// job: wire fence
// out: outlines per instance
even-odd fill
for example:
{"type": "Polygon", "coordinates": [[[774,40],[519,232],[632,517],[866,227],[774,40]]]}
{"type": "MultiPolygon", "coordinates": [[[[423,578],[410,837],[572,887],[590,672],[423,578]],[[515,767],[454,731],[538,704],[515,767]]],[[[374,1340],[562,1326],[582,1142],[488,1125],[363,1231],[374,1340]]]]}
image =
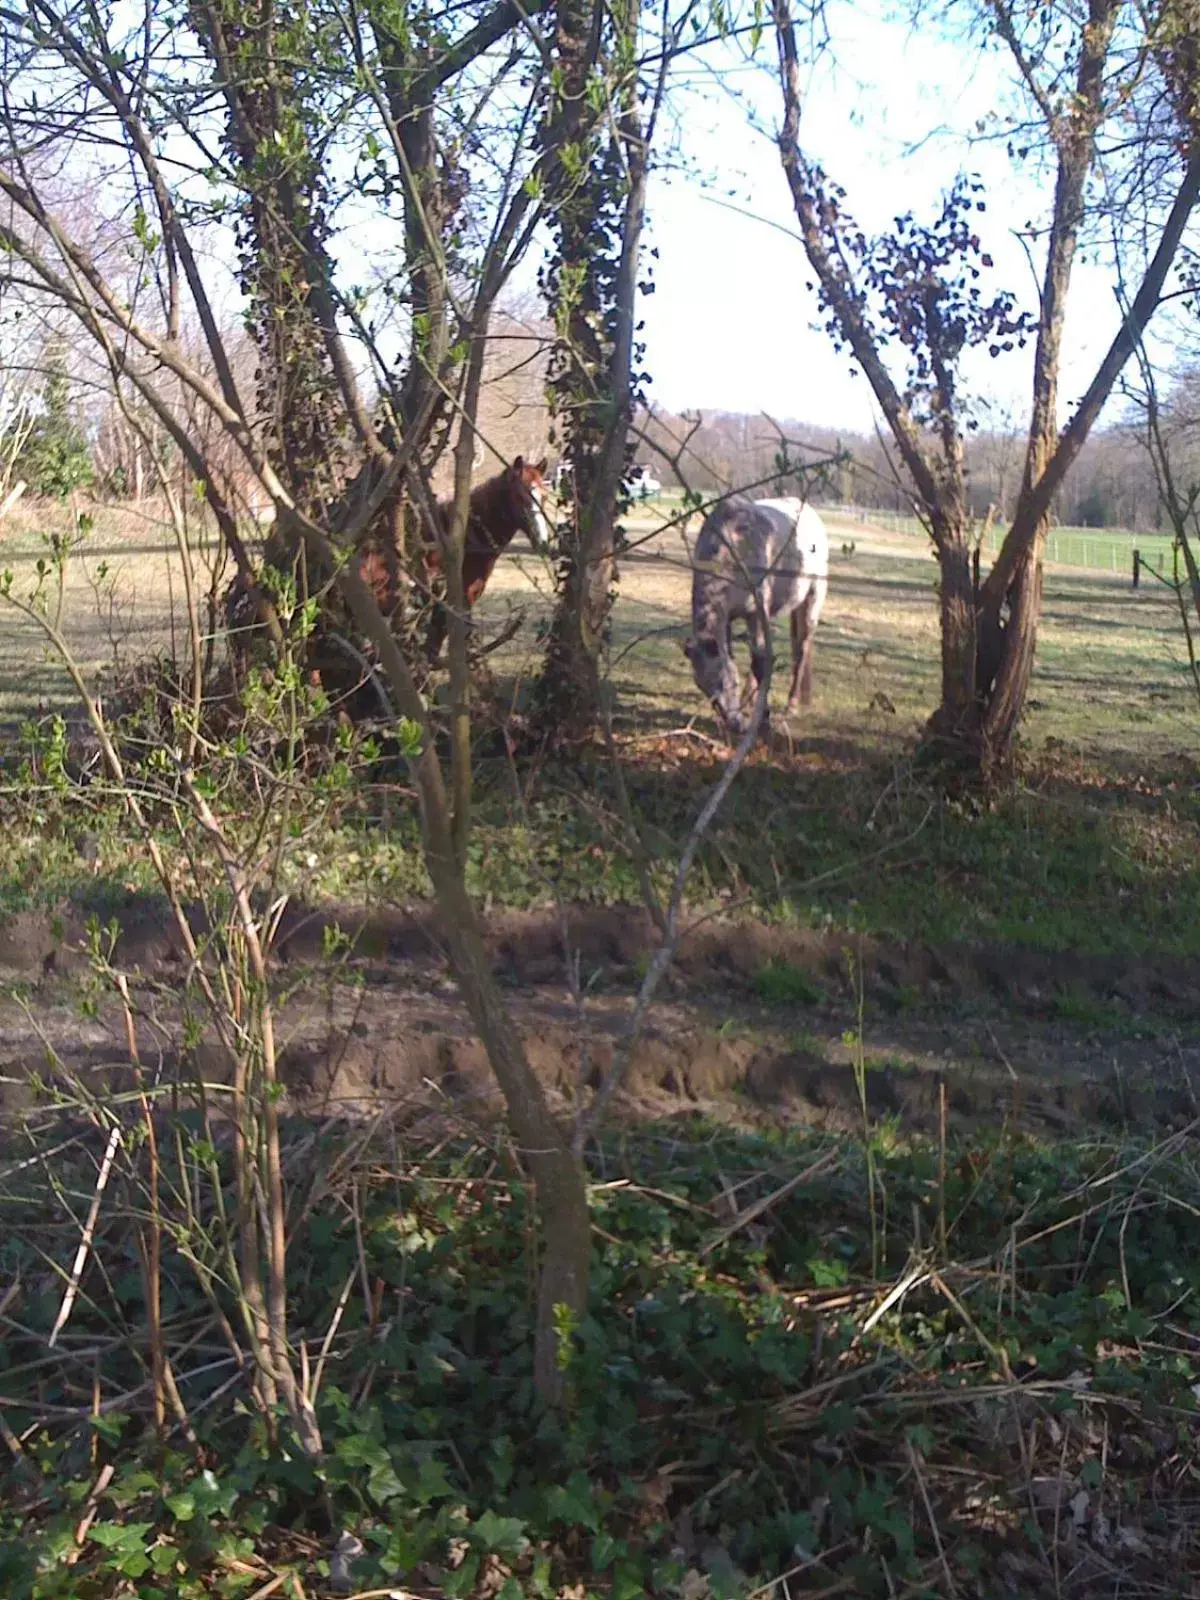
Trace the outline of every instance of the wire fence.
{"type": "MultiPolygon", "coordinates": [[[[1172,574],[1172,541],[1169,535],[1121,529],[1095,529],[1064,527],[1052,529],[1045,542],[1045,564],[1133,578],[1136,551],[1141,569],[1150,569],[1167,578],[1172,574]]],[[[898,536],[924,541],[928,535],[914,515],[845,503],[827,503],[818,508],[825,514],[898,536]]],[[[1006,531],[1002,524],[989,528],[981,540],[983,555],[993,557],[997,554],[1006,531]]],[[[657,498],[662,510],[669,510],[682,496],[678,490],[666,489],[657,498]]]]}
{"type": "MultiPolygon", "coordinates": [[[[1141,566],[1151,568],[1162,575],[1170,574],[1172,561],[1172,542],[1169,536],[1122,529],[1088,529],[1064,527],[1054,529],[1046,536],[1045,553],[1046,564],[1132,576],[1136,551],[1141,566]]],[[[845,504],[823,505],[821,511],[896,535],[926,538],[925,531],[917,519],[910,515],[845,504]]],[[[1006,530],[1001,526],[993,526],[983,535],[982,546],[984,556],[994,556],[999,550],[1006,530]]]]}

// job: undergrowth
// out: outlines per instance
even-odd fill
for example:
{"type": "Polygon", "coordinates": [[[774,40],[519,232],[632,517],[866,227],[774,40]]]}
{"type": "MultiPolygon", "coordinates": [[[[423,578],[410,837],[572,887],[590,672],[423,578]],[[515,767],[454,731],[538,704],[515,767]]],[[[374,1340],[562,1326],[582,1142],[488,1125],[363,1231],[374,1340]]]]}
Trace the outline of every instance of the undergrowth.
{"type": "MultiPolygon", "coordinates": [[[[828,767],[763,752],[748,765],[699,855],[689,887],[690,906],[782,924],[931,942],[979,941],[1096,956],[1200,955],[1200,783],[1185,775],[1127,778],[1086,768],[1033,767],[982,803],[954,802],[931,784],[862,748],[851,763],[828,767]]],[[[480,760],[469,853],[468,886],[485,908],[535,908],[559,899],[592,904],[641,904],[638,878],[606,763],[585,754],[578,766],[523,773],[520,799],[507,762],[480,760]]],[[[14,761],[0,791],[0,826],[7,846],[0,867],[0,912],[75,906],[104,916],[150,886],[149,866],[133,858],[119,806],[102,784],[68,795],[42,781],[48,734],[30,729],[34,760],[14,761]]],[[[283,863],[280,887],[311,902],[410,903],[429,898],[414,796],[368,744],[322,754],[320,826],[298,813],[305,844],[283,863]]],[[[718,761],[642,744],[624,766],[630,802],[660,892],[666,887],[699,795],[716,778],[718,761]]],[[[240,779],[238,751],[227,750],[220,802],[231,827],[244,812],[249,832],[257,828],[260,802],[252,760],[240,779]]]]}
{"type": "MultiPolygon", "coordinates": [[[[292,1130],[286,1156],[293,1200],[289,1326],[315,1369],[324,1456],[306,1460],[249,1404],[220,1280],[206,1299],[176,1240],[164,1246],[162,1315],[182,1406],[157,1438],[151,1422],[135,1197],[105,1200],[75,1306],[54,1350],[48,1348],[104,1144],[94,1131],[34,1121],[26,1144],[11,1138],[0,1169],[0,1400],[6,1463],[0,1481],[0,1592],[14,1600],[164,1600],[334,1593],[469,1596],[861,1595],[1125,1594],[1169,1570],[1172,1594],[1200,1583],[1196,1511],[1200,1172],[1190,1129],[1152,1149],[1097,1140],[1045,1145],[1014,1136],[939,1146],[870,1133],[871,1189],[863,1142],[810,1135],[742,1135],[692,1120],[628,1129],[589,1151],[595,1256],[591,1316],[564,1336],[570,1399],[561,1418],[536,1413],[531,1388],[532,1200],[505,1149],[446,1129],[292,1130]]],[[[175,1157],[164,1140],[163,1194],[181,1181],[171,1160],[226,1165],[198,1122],[184,1119],[175,1157]]]]}

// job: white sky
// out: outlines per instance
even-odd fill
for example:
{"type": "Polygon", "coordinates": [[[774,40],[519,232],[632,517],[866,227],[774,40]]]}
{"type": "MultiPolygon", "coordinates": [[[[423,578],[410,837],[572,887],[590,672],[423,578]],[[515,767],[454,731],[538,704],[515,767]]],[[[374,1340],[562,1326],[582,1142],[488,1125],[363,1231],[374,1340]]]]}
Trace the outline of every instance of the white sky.
{"type": "MultiPolygon", "coordinates": [[[[723,76],[691,72],[683,120],[684,138],[696,162],[721,176],[711,186],[682,176],[656,176],[650,197],[651,242],[659,248],[655,294],[644,302],[652,399],[671,410],[694,407],[757,412],[850,429],[870,429],[875,413],[868,387],[821,329],[779,159],[771,138],[781,117],[779,90],[768,74],[776,61],[773,35],[766,28],[758,52],[762,73],[735,61],[723,76]],[[750,102],[764,129],[752,132],[747,109],[735,96],[750,102]]],[[[1013,165],[1001,143],[965,143],[979,119],[1012,103],[1008,55],[911,34],[905,24],[882,16],[881,0],[862,0],[857,6],[833,7],[834,49],[812,71],[802,127],[802,144],[847,191],[847,206],[869,233],[907,209],[930,220],[959,168],[979,173],[986,183],[988,211],[977,218],[983,245],[996,258],[995,287],[1011,288],[1027,308],[1038,303],[1029,261],[1013,230],[1046,216],[1048,192],[1041,176],[1013,165]]],[[[1099,268],[1079,265],[1070,303],[1062,391],[1066,414],[1118,326],[1110,276],[1099,268]]],[[[1031,348],[968,368],[976,393],[1021,415],[1027,404],[1031,348]]]]}
{"type": "MultiPolygon", "coordinates": [[[[875,425],[875,407],[868,388],[822,329],[773,136],[781,114],[774,37],[767,25],[753,66],[739,45],[708,52],[677,68],[671,120],[661,125],[660,168],[651,180],[647,247],[657,247],[656,292],[642,303],[652,402],[667,409],[714,408],[867,432],[875,425]],[[690,168],[669,156],[676,145],[690,168]]],[[[1008,52],[960,44],[926,30],[918,37],[894,14],[897,0],[854,0],[829,8],[832,44],[810,72],[802,131],[803,145],[846,190],[849,210],[869,233],[885,227],[903,210],[931,220],[958,170],[977,172],[985,181],[988,210],[976,219],[982,242],[996,262],[988,289],[1010,288],[1027,309],[1037,304],[1035,277],[1015,231],[1048,217],[1048,173],[1010,160],[1003,139],[969,142],[979,123],[1016,107],[1008,52]]],[[[1110,272],[1078,259],[1069,310],[1061,392],[1064,420],[1087,382],[1118,323],[1110,272]]],[[[1027,416],[1032,347],[991,361],[983,355],[965,369],[974,393],[994,406],[997,425],[1007,408],[1020,425],[1027,416]]],[[[350,275],[369,276],[372,257],[393,265],[399,232],[398,213],[389,219],[364,200],[361,219],[348,210],[333,248],[350,275]]],[[[519,268],[510,290],[519,296],[537,281],[535,252],[519,268]]],[[[231,267],[235,255],[230,240],[217,251],[231,267]]]]}

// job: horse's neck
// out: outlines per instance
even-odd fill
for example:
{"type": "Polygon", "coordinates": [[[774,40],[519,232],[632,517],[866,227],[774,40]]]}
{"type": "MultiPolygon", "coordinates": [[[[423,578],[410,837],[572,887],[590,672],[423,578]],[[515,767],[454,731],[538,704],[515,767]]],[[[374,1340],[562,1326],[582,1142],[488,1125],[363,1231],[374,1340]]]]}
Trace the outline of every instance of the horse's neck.
{"type": "MultiPolygon", "coordinates": [[[[521,527],[521,519],[500,479],[492,479],[478,486],[470,496],[464,549],[476,554],[498,554],[511,542],[521,527]]],[[[445,529],[450,527],[453,515],[453,500],[439,503],[439,510],[445,529]]]]}
{"type": "Polygon", "coordinates": [[[503,550],[512,540],[520,529],[521,519],[502,478],[488,481],[478,487],[472,495],[468,528],[468,542],[474,546],[496,552],[503,550]]]}
{"type": "Polygon", "coordinates": [[[697,638],[715,638],[722,649],[725,648],[729,625],[729,585],[725,579],[715,574],[703,574],[693,593],[693,632],[697,638]]]}

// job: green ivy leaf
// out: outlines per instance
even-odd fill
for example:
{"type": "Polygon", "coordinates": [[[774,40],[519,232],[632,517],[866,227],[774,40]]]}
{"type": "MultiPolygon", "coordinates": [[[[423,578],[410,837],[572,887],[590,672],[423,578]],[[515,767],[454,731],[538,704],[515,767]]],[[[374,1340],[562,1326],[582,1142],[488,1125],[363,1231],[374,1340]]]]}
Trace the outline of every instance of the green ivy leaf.
{"type": "Polygon", "coordinates": [[[551,1517],[567,1524],[582,1526],[597,1534],[600,1529],[600,1516],[595,1503],[593,1487],[587,1475],[580,1469],[571,1475],[565,1486],[555,1486],[548,1495],[548,1510],[551,1517]]]}
{"type": "Polygon", "coordinates": [[[379,1504],[385,1504],[390,1500],[398,1498],[405,1493],[405,1487],[389,1460],[374,1467],[368,1476],[367,1491],[371,1498],[379,1504]]]}
{"type": "Polygon", "coordinates": [[[476,1520],[470,1530],[470,1538],[485,1551],[514,1557],[523,1552],[529,1542],[526,1536],[524,1523],[520,1518],[502,1516],[488,1509],[476,1520]]]}
{"type": "Polygon", "coordinates": [[[190,1488],[165,1497],[164,1503],[177,1521],[184,1522],[192,1521],[196,1514],[196,1503],[195,1496],[190,1488]]]}
{"type": "Polygon", "coordinates": [[[592,1560],[593,1570],[600,1572],[610,1565],[618,1553],[624,1553],[623,1542],[616,1539],[602,1528],[594,1537],[592,1548],[592,1560]]]}
{"type": "Polygon", "coordinates": [[[426,1456],[420,1461],[415,1489],[415,1497],[420,1504],[424,1505],[452,1494],[452,1488],[443,1461],[433,1456],[426,1456]]]}

